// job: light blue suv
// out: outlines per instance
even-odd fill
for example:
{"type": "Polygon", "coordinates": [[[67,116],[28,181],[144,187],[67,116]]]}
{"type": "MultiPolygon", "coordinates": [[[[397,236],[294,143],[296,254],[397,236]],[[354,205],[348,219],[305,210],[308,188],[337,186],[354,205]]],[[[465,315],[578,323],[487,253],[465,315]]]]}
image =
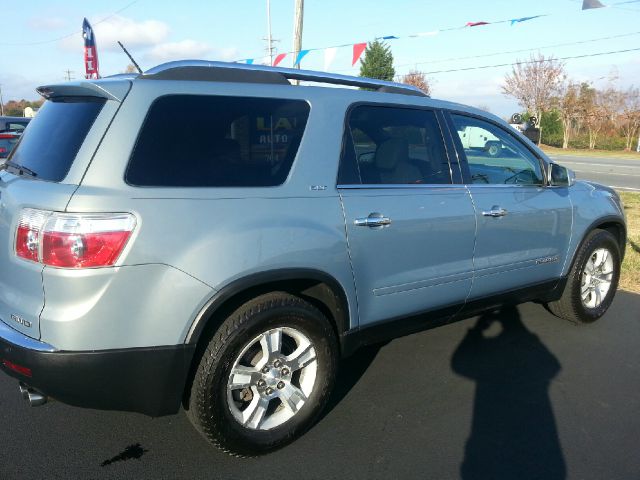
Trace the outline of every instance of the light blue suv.
{"type": "Polygon", "coordinates": [[[0,368],[20,381],[21,393],[35,406],[50,398],[81,407],[130,411],[156,416],[176,413],[182,405],[199,431],[212,443],[235,454],[257,455],[282,446],[302,434],[318,417],[331,392],[340,359],[360,347],[505,304],[534,300],[545,302],[557,316],[576,322],[592,322],[603,315],[614,298],[627,234],[619,195],[607,187],[574,180],[573,173],[549,160],[539,149],[499,118],[469,107],[431,99],[408,85],[296,70],[200,61],[163,64],[145,73],[40,87],[47,101],[0,172],[0,368]],[[497,150],[490,153],[464,138],[468,133],[496,140],[497,150]],[[290,84],[290,80],[335,84],[344,88],[290,84]]]}

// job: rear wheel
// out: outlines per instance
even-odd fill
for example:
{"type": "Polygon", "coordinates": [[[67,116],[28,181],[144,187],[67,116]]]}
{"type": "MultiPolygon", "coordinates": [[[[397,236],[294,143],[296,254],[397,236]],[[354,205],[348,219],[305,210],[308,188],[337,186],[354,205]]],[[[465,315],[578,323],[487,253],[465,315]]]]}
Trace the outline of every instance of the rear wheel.
{"type": "Polygon", "coordinates": [[[188,415],[195,426],[210,442],[228,452],[243,455],[256,455],[272,451],[294,440],[311,426],[325,405],[334,382],[337,363],[337,342],[331,325],[325,316],[312,305],[297,297],[281,292],[275,292],[258,297],[245,304],[229,316],[212,338],[197,369],[192,386],[188,415]]]}
{"type": "Polygon", "coordinates": [[[557,316],[578,323],[589,323],[598,319],[607,311],[613,300],[620,276],[620,251],[617,241],[611,233],[603,230],[594,230],[587,237],[578,251],[561,298],[557,301],[548,303],[549,309],[557,316]]]}
{"type": "Polygon", "coordinates": [[[489,156],[493,157],[497,157],[500,154],[501,150],[501,144],[498,142],[487,142],[486,147],[485,147],[487,152],[489,156]]]}

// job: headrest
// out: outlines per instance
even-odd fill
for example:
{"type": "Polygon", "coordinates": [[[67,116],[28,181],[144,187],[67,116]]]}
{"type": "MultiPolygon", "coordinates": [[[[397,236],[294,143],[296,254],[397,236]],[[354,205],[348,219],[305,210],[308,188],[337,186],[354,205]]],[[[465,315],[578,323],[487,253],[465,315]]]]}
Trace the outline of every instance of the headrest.
{"type": "Polygon", "coordinates": [[[378,169],[387,170],[393,170],[400,163],[408,160],[408,143],[406,139],[398,138],[391,138],[380,145],[376,151],[375,158],[375,164],[378,169]]]}

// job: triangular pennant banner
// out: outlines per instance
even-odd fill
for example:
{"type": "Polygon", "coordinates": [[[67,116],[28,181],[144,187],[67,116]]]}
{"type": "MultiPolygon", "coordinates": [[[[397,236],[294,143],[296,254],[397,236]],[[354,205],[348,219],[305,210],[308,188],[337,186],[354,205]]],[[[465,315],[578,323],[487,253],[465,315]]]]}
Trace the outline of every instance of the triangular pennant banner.
{"type": "Polygon", "coordinates": [[[600,8],[607,7],[598,0],[583,0],[582,10],[600,8]]]}
{"type": "Polygon", "coordinates": [[[301,61],[310,51],[310,50],[306,49],[308,50],[301,50],[298,54],[295,61],[293,66],[295,67],[299,65],[301,61]]]}
{"type": "Polygon", "coordinates": [[[337,51],[337,47],[329,47],[331,48],[326,48],[324,52],[324,71],[328,71],[329,67],[335,59],[337,51]]]}
{"type": "Polygon", "coordinates": [[[481,21],[479,22],[467,22],[465,26],[468,27],[473,27],[478,26],[487,25],[490,23],[488,22],[481,21]]]}
{"type": "Polygon", "coordinates": [[[418,33],[414,35],[410,35],[410,37],[419,37],[434,36],[438,34],[440,32],[437,30],[433,31],[425,32],[418,33]]]}
{"type": "Polygon", "coordinates": [[[516,23],[524,22],[530,20],[540,17],[544,15],[535,15],[537,16],[521,17],[523,18],[511,19],[510,21],[510,25],[512,26],[516,23]]]}
{"type": "Polygon", "coordinates": [[[277,55],[273,63],[273,65],[274,67],[281,63],[284,58],[285,58],[287,54],[286,53],[282,53],[277,55]]]}
{"type": "Polygon", "coordinates": [[[246,59],[246,64],[249,64],[250,65],[254,63],[254,59],[252,58],[250,59],[246,59]]]}
{"type": "Polygon", "coordinates": [[[353,49],[352,66],[354,66],[364,51],[367,45],[366,41],[365,43],[358,43],[353,45],[353,49]]]}
{"type": "Polygon", "coordinates": [[[399,37],[393,35],[390,35],[386,36],[380,37],[380,39],[385,40],[387,40],[398,39],[399,37]]]}

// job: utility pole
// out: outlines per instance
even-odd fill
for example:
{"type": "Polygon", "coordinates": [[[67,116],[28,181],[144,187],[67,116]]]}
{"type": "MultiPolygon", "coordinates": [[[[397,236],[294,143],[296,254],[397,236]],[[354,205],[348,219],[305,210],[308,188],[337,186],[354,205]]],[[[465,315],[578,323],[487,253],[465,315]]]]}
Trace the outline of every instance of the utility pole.
{"type": "Polygon", "coordinates": [[[75,72],[68,70],[65,70],[65,78],[67,81],[71,81],[73,79],[71,75],[71,74],[75,72]]]}
{"type": "Polygon", "coordinates": [[[270,0],[267,0],[267,14],[268,32],[267,43],[268,43],[267,47],[269,56],[270,60],[269,66],[273,65],[273,43],[271,27],[271,17],[270,0]]]}
{"type": "Polygon", "coordinates": [[[0,115],[3,116],[4,116],[4,110],[2,92],[2,85],[0,85],[0,115]]]}
{"type": "MultiPolygon", "coordinates": [[[[293,63],[295,64],[298,55],[301,50],[302,43],[303,21],[304,11],[303,13],[304,4],[304,0],[294,0],[294,25],[293,48],[293,63]]],[[[299,64],[294,66],[294,68],[301,69],[299,64]]]]}

